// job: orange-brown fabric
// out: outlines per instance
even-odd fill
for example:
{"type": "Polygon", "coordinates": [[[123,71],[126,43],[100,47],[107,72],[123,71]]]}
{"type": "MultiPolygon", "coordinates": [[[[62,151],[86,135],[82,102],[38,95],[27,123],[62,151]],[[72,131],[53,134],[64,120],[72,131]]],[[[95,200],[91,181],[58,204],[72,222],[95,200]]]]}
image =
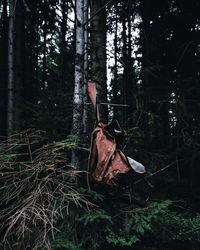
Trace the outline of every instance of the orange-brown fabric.
{"type": "Polygon", "coordinates": [[[107,133],[107,135],[104,129],[104,124],[100,123],[99,123],[92,133],[92,138],[93,144],[92,142],[91,154],[89,160],[90,164],[90,168],[93,177],[95,181],[101,182],[103,179],[104,174],[106,170],[110,160],[116,148],[115,138],[114,138],[107,133]]]}
{"type": "Polygon", "coordinates": [[[94,108],[94,110],[96,113],[97,122],[98,121],[100,121],[100,117],[98,104],[96,102],[97,96],[96,83],[92,82],[88,82],[88,93],[94,108]]]}
{"type": "Polygon", "coordinates": [[[104,176],[104,180],[107,185],[112,186],[116,186],[118,185],[118,181],[120,177],[121,174],[125,174],[131,170],[129,165],[125,156],[121,150],[116,150],[115,154],[113,155],[112,156],[112,160],[107,171],[104,176]]]}
{"type": "Polygon", "coordinates": [[[131,168],[125,156],[122,151],[116,148],[116,141],[114,137],[109,134],[106,130],[106,127],[110,124],[105,124],[99,123],[92,133],[91,138],[91,147],[89,159],[89,170],[94,181],[100,183],[104,183],[110,186],[114,186],[118,185],[117,181],[118,181],[121,174],[125,174],[132,169],[131,168]]]}
{"type": "MultiPolygon", "coordinates": [[[[123,143],[123,140],[126,133],[123,130],[122,131],[117,121],[115,125],[111,123],[105,124],[98,122],[97,126],[94,130],[91,135],[91,144],[90,153],[88,161],[88,170],[90,173],[93,180],[97,183],[106,184],[110,186],[114,186],[118,185],[118,181],[121,174],[125,174],[132,169],[131,168],[125,156],[122,151],[118,148],[119,144],[117,138],[123,143]],[[117,129],[120,134],[120,137],[115,134],[115,127],[113,126],[117,126],[117,129]]],[[[91,101],[96,109],[96,93],[97,95],[95,83],[88,83],[88,91],[91,101]]],[[[98,110],[96,110],[97,116],[98,118],[98,110]]]]}

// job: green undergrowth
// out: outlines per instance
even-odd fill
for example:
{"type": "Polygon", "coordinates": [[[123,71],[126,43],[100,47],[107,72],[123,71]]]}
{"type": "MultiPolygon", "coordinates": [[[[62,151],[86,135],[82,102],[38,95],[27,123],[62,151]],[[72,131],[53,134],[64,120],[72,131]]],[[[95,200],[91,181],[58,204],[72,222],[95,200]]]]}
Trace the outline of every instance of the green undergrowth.
{"type": "MultiPolygon", "coordinates": [[[[157,154],[152,157],[147,175],[152,178],[146,179],[140,177],[132,176],[123,183],[127,190],[120,188],[106,190],[99,192],[86,188],[85,173],[82,173],[84,177],[78,172],[78,185],[71,182],[71,176],[74,171],[69,163],[71,150],[76,150],[85,156],[88,152],[87,146],[81,143],[77,137],[71,135],[65,140],[44,145],[44,135],[37,131],[30,130],[13,136],[9,141],[0,143],[0,167],[1,175],[0,181],[1,185],[0,192],[1,196],[0,217],[2,224],[0,249],[36,249],[81,250],[134,249],[138,250],[191,249],[197,250],[200,244],[200,214],[196,208],[195,212],[189,208],[193,207],[185,195],[181,195],[186,188],[175,180],[173,171],[160,171],[166,159],[157,154]],[[150,175],[158,170],[158,175],[150,175]],[[134,201],[141,198],[140,204],[134,201]],[[126,185],[132,183],[132,186],[126,185]]],[[[189,195],[194,201],[194,196],[199,194],[194,192],[189,195]]],[[[198,196],[195,201],[199,200],[198,196]]]]}
{"type": "MultiPolygon", "coordinates": [[[[92,249],[188,249],[192,246],[195,248],[200,242],[200,214],[193,214],[187,210],[183,212],[178,211],[177,207],[172,200],[167,200],[160,202],[149,202],[148,206],[144,208],[138,207],[132,204],[125,204],[121,207],[107,207],[105,196],[103,200],[100,194],[100,202],[98,207],[93,207],[88,211],[84,211],[80,209],[70,210],[70,212],[64,219],[61,224],[60,231],[56,234],[55,239],[51,241],[50,246],[53,249],[72,249],[77,250],[92,249]]],[[[96,201],[98,197],[98,193],[93,192],[96,201]]]]}

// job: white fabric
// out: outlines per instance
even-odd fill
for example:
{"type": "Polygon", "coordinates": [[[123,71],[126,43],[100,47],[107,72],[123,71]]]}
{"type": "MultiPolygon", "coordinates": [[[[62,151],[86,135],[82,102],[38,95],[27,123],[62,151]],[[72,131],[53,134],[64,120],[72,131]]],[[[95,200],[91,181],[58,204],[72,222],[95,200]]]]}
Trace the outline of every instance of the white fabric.
{"type": "Polygon", "coordinates": [[[128,160],[130,165],[135,172],[142,174],[146,172],[145,167],[140,163],[129,157],[127,157],[128,160]]]}

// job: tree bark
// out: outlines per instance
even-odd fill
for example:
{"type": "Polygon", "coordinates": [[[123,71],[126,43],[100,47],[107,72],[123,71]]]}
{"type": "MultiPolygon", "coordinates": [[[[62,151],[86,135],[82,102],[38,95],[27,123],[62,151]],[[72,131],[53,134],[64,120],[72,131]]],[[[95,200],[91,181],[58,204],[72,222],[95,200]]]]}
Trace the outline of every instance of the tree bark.
{"type": "Polygon", "coordinates": [[[14,130],[19,131],[21,128],[21,123],[22,103],[22,94],[24,78],[23,69],[24,71],[24,53],[25,49],[24,36],[24,6],[22,0],[18,0],[16,3],[16,9],[15,14],[16,12],[15,25],[15,43],[14,47],[15,51],[15,58],[14,62],[15,66],[15,78],[14,99],[14,130]]]}
{"type": "Polygon", "coordinates": [[[1,71],[0,78],[0,135],[5,136],[6,134],[7,121],[6,120],[7,113],[6,109],[7,105],[7,82],[8,58],[8,26],[7,7],[7,0],[3,0],[1,4],[3,5],[2,16],[2,26],[1,30],[2,34],[0,40],[0,73],[1,71]]]}
{"type": "MultiPolygon", "coordinates": [[[[75,83],[74,87],[73,106],[73,122],[72,133],[77,136],[80,137],[82,130],[83,108],[83,81],[84,53],[84,31],[83,27],[84,17],[84,0],[76,0],[76,44],[75,65],[75,83]]],[[[72,165],[76,168],[78,168],[79,164],[79,158],[76,152],[74,150],[72,153],[72,165]]]]}
{"type": "MultiPolygon", "coordinates": [[[[88,73],[88,24],[86,24],[84,27],[84,70],[83,89],[83,103],[85,104],[87,101],[87,91],[88,73]]],[[[87,105],[83,105],[83,132],[86,136],[88,133],[88,112],[87,105]]],[[[84,23],[87,23],[88,20],[88,0],[84,0],[84,23]]]]}
{"type": "Polygon", "coordinates": [[[61,30],[61,34],[60,51],[60,85],[61,89],[63,89],[65,84],[65,77],[66,65],[65,61],[66,55],[65,57],[66,49],[66,40],[67,26],[68,8],[68,1],[62,0],[61,6],[62,10],[62,15],[61,30]]]}
{"type": "Polygon", "coordinates": [[[44,0],[43,9],[44,7],[43,12],[44,18],[43,35],[44,40],[43,45],[43,64],[42,68],[43,66],[42,79],[43,90],[44,94],[46,91],[45,91],[47,86],[46,83],[46,60],[47,44],[47,0],[44,0]]]}
{"type": "MultiPolygon", "coordinates": [[[[123,93],[123,99],[125,104],[128,104],[127,97],[126,92],[127,94],[127,78],[129,71],[128,73],[127,62],[127,53],[128,55],[127,46],[127,41],[126,24],[126,18],[124,13],[122,13],[122,40],[123,44],[122,49],[123,67],[123,77],[122,75],[123,83],[122,91],[123,93]]],[[[123,123],[125,124],[125,128],[127,128],[127,110],[125,109],[123,116],[123,123]]]]}
{"type": "MultiPolygon", "coordinates": [[[[117,64],[118,60],[117,56],[118,46],[117,48],[118,34],[118,22],[117,7],[117,3],[115,3],[115,12],[116,10],[115,17],[115,29],[114,46],[114,72],[113,87],[112,85],[113,89],[113,103],[118,103],[117,92],[117,86],[118,78],[117,80],[118,73],[118,69],[117,64]]],[[[116,119],[117,113],[117,109],[118,108],[114,107],[113,108],[114,117],[112,118],[116,119]]]]}
{"type": "MultiPolygon", "coordinates": [[[[91,22],[91,80],[97,84],[97,89],[98,93],[97,98],[97,102],[107,102],[107,86],[106,79],[107,81],[106,74],[106,9],[103,9],[102,11],[94,16],[91,22]]],[[[91,0],[91,16],[93,16],[100,9],[104,6],[105,2],[104,0],[91,0]]],[[[100,113],[101,119],[103,122],[107,122],[108,118],[108,110],[106,105],[104,105],[104,106],[100,108],[100,113]]]]}
{"type": "Polygon", "coordinates": [[[7,115],[7,135],[10,136],[13,130],[13,122],[14,114],[13,116],[14,104],[14,60],[14,16],[14,11],[15,1],[13,0],[9,0],[9,20],[8,39],[8,96],[7,115]]]}

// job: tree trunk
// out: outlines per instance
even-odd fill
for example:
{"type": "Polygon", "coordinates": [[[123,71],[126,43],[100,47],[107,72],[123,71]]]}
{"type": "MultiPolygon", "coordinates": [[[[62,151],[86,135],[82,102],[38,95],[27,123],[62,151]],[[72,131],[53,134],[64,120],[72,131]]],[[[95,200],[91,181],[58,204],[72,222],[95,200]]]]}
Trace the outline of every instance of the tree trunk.
{"type": "Polygon", "coordinates": [[[14,42],[14,11],[15,1],[13,0],[9,0],[9,21],[8,40],[8,97],[7,116],[7,135],[10,136],[13,130],[13,121],[14,115],[13,117],[14,103],[14,59],[14,48],[13,50],[14,42]]]}
{"type": "MultiPolygon", "coordinates": [[[[93,82],[96,82],[97,86],[98,95],[97,96],[97,102],[107,102],[107,94],[106,71],[106,9],[103,9],[102,11],[95,15],[99,9],[100,9],[104,6],[105,2],[104,0],[91,0],[91,16],[94,16],[91,22],[91,77],[93,82]]],[[[108,118],[108,113],[107,106],[104,105],[104,106],[100,108],[100,113],[101,119],[103,122],[107,122],[108,118]]]]}
{"type": "MultiPolygon", "coordinates": [[[[118,103],[117,92],[118,92],[117,88],[118,78],[117,80],[118,73],[118,69],[117,65],[118,61],[117,54],[118,49],[117,45],[118,37],[118,22],[117,7],[117,3],[115,3],[115,12],[116,10],[115,17],[115,29],[114,46],[114,72],[113,87],[112,85],[113,89],[113,103],[118,103]]],[[[117,107],[114,107],[113,109],[114,117],[112,118],[116,119],[117,117],[117,107]]]]}
{"type": "Polygon", "coordinates": [[[2,25],[1,32],[2,35],[0,39],[0,73],[1,71],[0,78],[0,133],[1,137],[6,135],[6,131],[7,123],[6,119],[7,113],[6,115],[7,99],[7,79],[8,61],[7,63],[8,57],[8,27],[7,8],[7,0],[3,0],[2,5],[3,3],[2,18],[2,25]]]}
{"type": "MultiPolygon", "coordinates": [[[[126,64],[126,71],[127,77],[126,75],[125,89],[126,101],[129,106],[126,110],[127,114],[129,114],[128,124],[128,127],[132,127],[135,126],[133,117],[136,110],[136,105],[135,98],[137,94],[136,84],[135,79],[133,63],[132,54],[132,17],[130,11],[129,14],[127,18],[128,31],[127,40],[127,56],[125,66],[126,64]]],[[[128,7],[131,9],[131,6],[128,7]]]]}
{"type": "MultiPolygon", "coordinates": [[[[87,101],[87,91],[88,73],[88,25],[87,23],[84,27],[84,77],[83,84],[84,82],[83,89],[83,103],[85,104],[87,101]]],[[[86,136],[88,133],[88,112],[87,105],[83,105],[83,132],[86,136]]],[[[84,0],[84,22],[85,24],[88,20],[88,0],[84,0]]]]}
{"type": "MultiPolygon", "coordinates": [[[[122,39],[123,45],[122,49],[123,67],[123,77],[122,75],[123,83],[123,89],[122,87],[123,97],[124,103],[126,104],[128,103],[127,98],[127,80],[128,82],[127,76],[129,72],[128,73],[127,62],[127,42],[126,25],[126,19],[124,13],[122,15],[122,39]]],[[[123,124],[124,122],[126,129],[127,127],[127,109],[125,109],[123,116],[123,124]]]]}
{"type": "Polygon", "coordinates": [[[22,91],[24,79],[23,68],[24,70],[24,53],[25,49],[24,38],[24,11],[23,7],[24,7],[22,0],[18,0],[16,4],[16,9],[15,30],[15,47],[14,45],[15,51],[15,81],[14,102],[14,129],[19,131],[22,128],[20,127],[21,123],[22,103],[22,91]]]}
{"type": "MultiPolygon", "coordinates": [[[[83,108],[83,78],[84,56],[84,31],[83,27],[84,15],[84,0],[76,0],[76,44],[75,65],[75,83],[74,87],[73,106],[73,122],[72,133],[77,136],[80,137],[82,130],[83,108]]],[[[72,164],[76,169],[79,165],[79,158],[75,151],[73,151],[72,154],[72,164]]]]}
{"type": "Polygon", "coordinates": [[[132,6],[129,2],[128,6],[128,10],[126,5],[125,7],[124,5],[124,12],[128,14],[126,14],[122,13],[122,25],[123,31],[122,29],[123,50],[122,54],[123,56],[123,87],[124,101],[128,106],[124,111],[124,120],[126,124],[126,126],[130,128],[130,127],[134,126],[133,114],[135,110],[135,105],[136,85],[134,79],[134,74],[132,54],[132,35],[131,33],[132,29],[131,20],[133,13],[130,12],[132,6]]]}
{"type": "Polygon", "coordinates": [[[46,90],[45,92],[47,86],[46,83],[46,60],[47,44],[47,0],[44,0],[43,11],[44,18],[43,35],[44,40],[43,45],[43,64],[42,79],[43,91],[45,94],[46,90]]]}
{"type": "Polygon", "coordinates": [[[60,51],[60,85],[61,89],[63,89],[65,84],[65,77],[66,65],[65,61],[66,55],[65,57],[66,49],[66,41],[67,25],[68,7],[68,1],[62,0],[61,6],[62,10],[62,15],[61,30],[61,34],[60,51]]]}

